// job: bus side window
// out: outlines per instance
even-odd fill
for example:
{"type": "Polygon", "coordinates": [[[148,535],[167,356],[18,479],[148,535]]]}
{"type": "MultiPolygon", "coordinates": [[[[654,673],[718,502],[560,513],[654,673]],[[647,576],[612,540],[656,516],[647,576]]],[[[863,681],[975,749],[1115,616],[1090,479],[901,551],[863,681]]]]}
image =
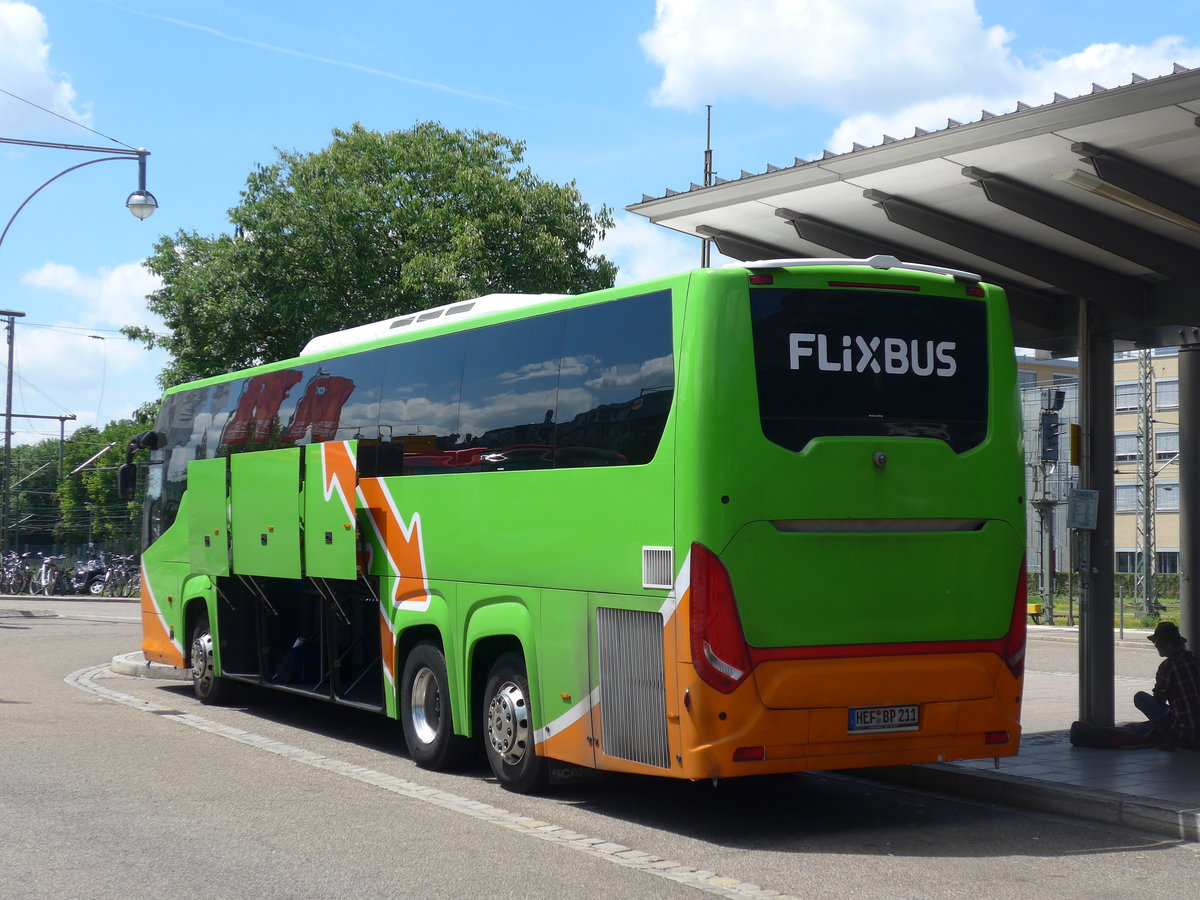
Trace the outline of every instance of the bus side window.
{"type": "Polygon", "coordinates": [[[392,346],[382,350],[383,387],[380,401],[378,434],[381,442],[404,445],[404,457],[400,474],[408,475],[445,473],[462,470],[454,465],[458,461],[453,451],[458,439],[459,409],[466,339],[466,335],[459,333],[392,346]]]}
{"type": "Polygon", "coordinates": [[[672,402],[674,381],[670,291],[659,292],[568,311],[557,408],[556,463],[558,467],[603,466],[648,463],[656,452],[672,402]]]}
{"type": "Polygon", "coordinates": [[[470,333],[463,382],[459,429],[462,435],[457,450],[472,451],[465,469],[477,471],[505,471],[553,468],[554,462],[554,424],[565,316],[560,312],[479,329],[470,333]]]}

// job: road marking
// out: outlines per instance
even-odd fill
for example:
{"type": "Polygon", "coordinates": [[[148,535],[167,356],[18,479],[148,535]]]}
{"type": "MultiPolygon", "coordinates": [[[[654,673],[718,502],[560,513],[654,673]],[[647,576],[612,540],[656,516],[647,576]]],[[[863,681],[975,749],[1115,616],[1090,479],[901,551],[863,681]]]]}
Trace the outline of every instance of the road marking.
{"type": "Polygon", "coordinates": [[[729,898],[774,898],[778,900],[796,900],[782,893],[627,847],[601,838],[587,836],[558,826],[378,771],[351,764],[259,735],[134,697],[97,683],[95,679],[111,676],[110,666],[105,664],[80,669],[65,677],[66,683],[105,699],[149,713],[303,764],[389,791],[406,798],[423,802],[525,835],[565,847],[608,862],[672,881],[711,895],[729,898]]]}

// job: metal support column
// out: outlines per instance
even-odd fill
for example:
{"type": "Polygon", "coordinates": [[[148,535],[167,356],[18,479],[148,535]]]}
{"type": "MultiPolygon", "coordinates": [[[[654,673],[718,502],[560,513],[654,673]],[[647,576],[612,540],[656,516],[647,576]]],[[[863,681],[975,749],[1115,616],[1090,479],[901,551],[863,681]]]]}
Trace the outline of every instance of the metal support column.
{"type": "Polygon", "coordinates": [[[1115,712],[1114,541],[1114,387],[1113,342],[1110,336],[1092,334],[1089,326],[1080,329],[1081,367],[1081,384],[1087,394],[1081,408],[1085,417],[1084,432],[1087,445],[1087,457],[1081,474],[1086,488],[1098,492],[1096,530],[1083,532],[1084,556],[1084,589],[1081,596],[1079,635],[1080,691],[1080,720],[1096,725],[1113,725],[1115,712]]]}
{"type": "Polygon", "coordinates": [[[1179,356],[1179,455],[1178,459],[1180,480],[1180,628],[1193,650],[1200,642],[1200,576],[1200,345],[1182,346],[1179,356]]]}

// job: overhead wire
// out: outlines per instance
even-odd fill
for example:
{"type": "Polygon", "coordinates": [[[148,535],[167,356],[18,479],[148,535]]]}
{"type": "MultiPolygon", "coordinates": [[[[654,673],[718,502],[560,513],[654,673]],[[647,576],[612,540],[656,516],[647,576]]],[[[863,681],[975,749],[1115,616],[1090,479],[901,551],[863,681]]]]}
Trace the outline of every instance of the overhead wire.
{"type": "Polygon", "coordinates": [[[0,88],[0,92],[14,99],[24,103],[48,114],[78,127],[107,140],[131,150],[138,150],[124,142],[96,130],[79,122],[2,88],[0,88]]]}

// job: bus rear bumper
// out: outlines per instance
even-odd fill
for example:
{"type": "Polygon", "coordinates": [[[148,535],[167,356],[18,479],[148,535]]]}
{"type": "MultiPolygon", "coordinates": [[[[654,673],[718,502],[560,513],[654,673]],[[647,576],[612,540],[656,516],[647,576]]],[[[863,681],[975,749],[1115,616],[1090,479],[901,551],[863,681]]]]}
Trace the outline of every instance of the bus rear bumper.
{"type": "Polygon", "coordinates": [[[762,709],[741,727],[708,742],[699,741],[682,754],[682,776],[691,779],[719,779],[751,775],[905,765],[1012,756],[1019,752],[1020,732],[1019,717],[994,699],[940,702],[920,704],[920,728],[912,731],[884,731],[853,734],[848,732],[849,709],[779,710],[762,709]]]}

